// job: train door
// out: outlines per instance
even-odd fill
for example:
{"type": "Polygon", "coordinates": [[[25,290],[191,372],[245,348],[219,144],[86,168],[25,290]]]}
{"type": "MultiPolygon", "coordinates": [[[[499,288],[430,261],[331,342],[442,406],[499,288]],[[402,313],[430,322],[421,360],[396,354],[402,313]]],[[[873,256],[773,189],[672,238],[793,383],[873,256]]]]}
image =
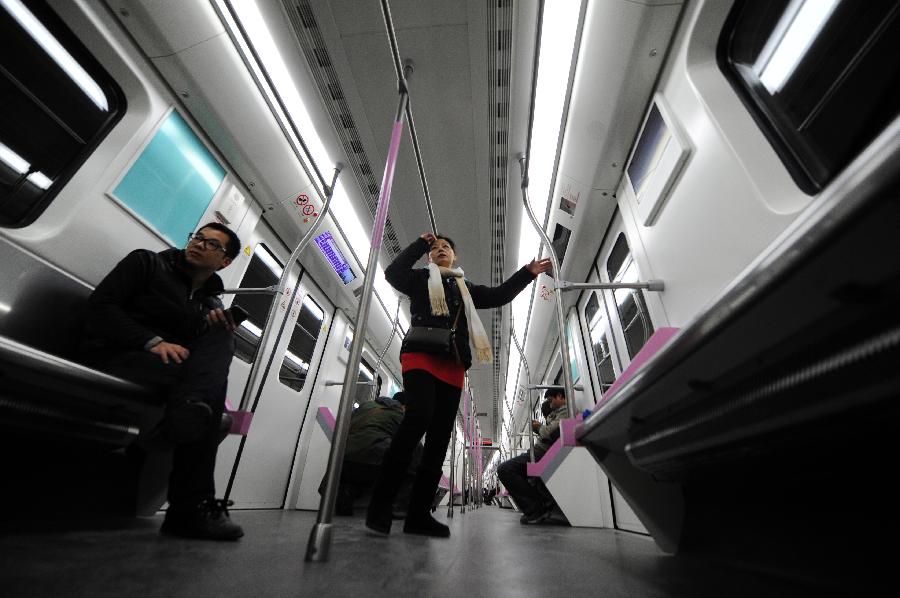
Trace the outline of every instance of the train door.
{"type": "MultiPolygon", "coordinates": [[[[229,396],[237,400],[247,381],[253,357],[258,350],[262,352],[258,359],[273,361],[255,407],[251,426],[246,438],[232,437],[221,448],[216,471],[217,487],[230,489],[229,496],[238,508],[280,508],[284,505],[297,445],[327,335],[326,331],[334,312],[333,305],[309,277],[301,279],[299,292],[293,305],[280,307],[290,311],[285,333],[275,346],[258,348],[262,328],[272,297],[264,295],[244,295],[235,298],[251,315],[238,331],[238,345],[229,380],[229,396]]],[[[263,287],[276,283],[281,273],[281,263],[266,245],[259,243],[240,287],[263,287]]]]}
{"type": "MultiPolygon", "coordinates": [[[[596,376],[595,385],[603,401],[603,395],[640,350],[653,333],[654,329],[642,291],[627,289],[593,291],[584,301],[584,322],[587,326],[593,344],[596,376]]],[[[625,235],[621,215],[617,215],[612,222],[598,256],[593,277],[601,282],[636,282],[640,280],[640,274],[625,235]]],[[[619,492],[613,486],[611,490],[616,528],[643,533],[648,533],[619,492]]]]}

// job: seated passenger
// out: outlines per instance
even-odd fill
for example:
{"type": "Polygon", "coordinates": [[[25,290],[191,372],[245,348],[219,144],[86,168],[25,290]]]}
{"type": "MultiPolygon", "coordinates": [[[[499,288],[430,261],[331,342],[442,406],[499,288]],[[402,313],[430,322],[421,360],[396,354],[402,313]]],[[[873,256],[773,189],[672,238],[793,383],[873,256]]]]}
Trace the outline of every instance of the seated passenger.
{"type": "MultiPolygon", "coordinates": [[[[379,474],[383,457],[402,421],[405,410],[405,394],[401,391],[395,394],[393,398],[384,397],[362,402],[353,412],[342,466],[340,483],[336,501],[336,514],[348,516],[353,514],[353,502],[372,487],[379,474]]],[[[421,457],[421,444],[416,447],[405,479],[394,501],[393,518],[404,518],[413,479],[421,457]]],[[[319,492],[324,491],[324,480],[319,492]]]]}
{"type": "MultiPolygon", "coordinates": [[[[537,523],[547,518],[551,513],[552,505],[543,500],[541,494],[529,481],[527,474],[527,465],[530,453],[526,452],[499,465],[497,472],[500,480],[523,513],[520,522],[525,523],[537,523]]],[[[545,425],[536,420],[532,420],[532,430],[541,438],[534,446],[534,460],[539,461],[559,436],[560,421],[567,416],[565,392],[561,389],[548,389],[545,394],[549,402],[549,412],[545,417],[545,425]]]]}
{"type": "Polygon", "coordinates": [[[165,534],[219,540],[235,540],[244,534],[241,528],[230,520],[225,501],[215,499],[214,470],[227,386],[227,378],[235,345],[232,332],[236,326],[229,310],[224,310],[217,293],[225,287],[216,272],[229,265],[241,249],[237,235],[223,224],[209,223],[190,236],[185,250],[170,249],[157,253],[147,250],[134,250],[115,266],[90,296],[81,353],[83,361],[99,369],[157,390],[166,398],[165,414],[159,427],[151,433],[168,441],[174,448],[168,491],[169,507],[160,531],[165,534]]]}

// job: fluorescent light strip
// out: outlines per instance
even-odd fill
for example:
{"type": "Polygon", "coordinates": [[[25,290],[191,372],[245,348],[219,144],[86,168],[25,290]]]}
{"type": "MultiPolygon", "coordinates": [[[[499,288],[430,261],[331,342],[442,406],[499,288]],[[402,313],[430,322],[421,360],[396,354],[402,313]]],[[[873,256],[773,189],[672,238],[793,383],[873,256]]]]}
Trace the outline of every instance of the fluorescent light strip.
{"type": "Polygon", "coordinates": [[[29,170],[30,164],[7,146],[0,142],[0,159],[7,165],[18,173],[23,174],[29,170]]]}
{"type": "Polygon", "coordinates": [[[260,259],[270,270],[276,277],[280,278],[283,273],[283,268],[281,265],[263,245],[258,245],[254,251],[254,255],[260,259]]]}
{"type": "MultiPolygon", "coordinates": [[[[328,154],[315,127],[295,84],[255,2],[235,2],[231,4],[249,38],[275,89],[270,87],[234,19],[225,0],[216,0],[220,12],[257,80],[294,148],[299,152],[302,146],[290,125],[292,122],[301,133],[316,164],[336,162],[328,154]],[[288,108],[289,114],[285,113],[277,99],[275,90],[288,108]]],[[[368,260],[370,248],[370,235],[364,228],[350,200],[342,180],[338,178],[331,203],[330,216],[333,221],[341,223],[338,228],[345,243],[351,247],[358,261],[357,268],[362,272],[368,260]]],[[[396,309],[397,294],[384,280],[383,271],[379,265],[375,280],[376,292],[382,303],[389,318],[393,317],[392,309],[396,309]]],[[[401,320],[409,328],[408,318],[403,314],[401,320]]]]}
{"type": "Polygon", "coordinates": [[[13,17],[87,96],[99,108],[105,112],[108,111],[108,101],[101,88],[96,82],[34,15],[18,0],[0,0],[0,2],[13,17]]]}
{"type": "MultiPolygon", "coordinates": [[[[582,2],[578,1],[554,2],[552,8],[545,2],[542,20],[541,40],[530,151],[528,158],[529,199],[536,218],[541,219],[545,217],[550,200],[556,159],[563,136],[562,122],[568,90],[582,2]],[[568,64],[568,69],[559,67],[568,64]]],[[[540,236],[523,210],[520,226],[518,263],[523,264],[536,257],[541,247],[540,236]]],[[[527,337],[528,318],[536,288],[531,293],[520,294],[511,305],[517,337],[524,349],[527,337]]],[[[511,353],[507,375],[507,393],[515,400],[521,365],[518,355],[511,353]]]]}
{"type": "Polygon", "coordinates": [[[262,330],[248,320],[245,320],[239,325],[244,328],[250,332],[257,337],[261,337],[262,333],[262,330]]]}
{"type": "Polygon", "coordinates": [[[296,355],[290,351],[285,351],[285,358],[293,363],[305,371],[308,371],[309,365],[296,355]]]}
{"type": "Polygon", "coordinates": [[[320,322],[324,320],[325,312],[313,301],[308,294],[303,300],[303,306],[310,310],[316,319],[318,319],[320,322]]]}
{"type": "MultiPolygon", "coordinates": [[[[768,61],[761,71],[760,80],[769,92],[773,94],[781,90],[794,71],[833,12],[840,0],[804,0],[802,5],[794,15],[791,22],[768,61]]],[[[789,15],[794,12],[789,7],[784,14],[789,15]]]]}
{"type": "Polygon", "coordinates": [[[45,190],[49,188],[53,181],[41,172],[37,171],[27,177],[27,180],[31,182],[41,189],[45,190]]]}
{"type": "MultiPolygon", "coordinates": [[[[5,145],[0,142],[0,160],[19,174],[24,174],[29,171],[31,165],[15,152],[5,145]]],[[[54,182],[38,170],[30,174],[26,179],[38,187],[45,190],[54,182]]]]}

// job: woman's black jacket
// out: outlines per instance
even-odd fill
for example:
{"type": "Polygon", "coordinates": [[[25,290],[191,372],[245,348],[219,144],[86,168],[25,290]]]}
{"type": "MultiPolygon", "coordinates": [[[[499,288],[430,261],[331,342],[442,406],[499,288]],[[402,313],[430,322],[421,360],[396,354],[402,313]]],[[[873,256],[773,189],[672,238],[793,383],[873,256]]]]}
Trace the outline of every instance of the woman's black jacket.
{"type": "MultiPolygon", "coordinates": [[[[385,271],[386,280],[396,289],[410,297],[411,326],[449,327],[462,307],[456,329],[457,346],[461,360],[466,370],[471,366],[472,358],[469,343],[468,324],[459,288],[453,276],[441,276],[450,316],[433,316],[431,311],[427,285],[429,273],[427,268],[413,269],[413,265],[429,248],[429,243],[420,237],[400,253],[385,271]]],[[[502,306],[510,302],[536,278],[523,266],[503,283],[496,287],[477,285],[465,280],[475,307],[479,309],[488,309],[502,306]]],[[[402,345],[400,354],[407,352],[402,345]]]]}

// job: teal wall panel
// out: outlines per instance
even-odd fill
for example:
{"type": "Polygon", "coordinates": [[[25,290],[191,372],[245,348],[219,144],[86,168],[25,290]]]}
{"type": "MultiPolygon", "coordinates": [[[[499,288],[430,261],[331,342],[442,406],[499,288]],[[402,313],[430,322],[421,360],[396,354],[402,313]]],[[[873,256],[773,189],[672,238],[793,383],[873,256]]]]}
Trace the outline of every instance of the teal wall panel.
{"type": "Polygon", "coordinates": [[[181,116],[173,110],[113,192],[114,196],[136,213],[177,247],[183,246],[189,233],[193,231],[212,200],[225,175],[225,171],[181,116]]]}

